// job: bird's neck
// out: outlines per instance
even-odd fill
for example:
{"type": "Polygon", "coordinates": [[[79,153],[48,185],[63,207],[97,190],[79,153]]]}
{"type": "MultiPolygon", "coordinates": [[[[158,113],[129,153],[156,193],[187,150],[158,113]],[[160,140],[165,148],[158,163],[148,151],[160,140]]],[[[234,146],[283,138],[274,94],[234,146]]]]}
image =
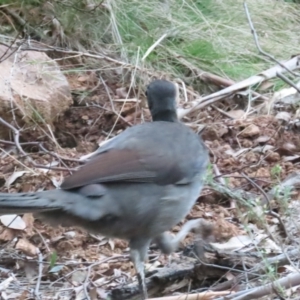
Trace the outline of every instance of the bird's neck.
{"type": "Polygon", "coordinates": [[[176,111],[172,110],[166,110],[162,111],[155,113],[152,114],[152,120],[155,121],[161,121],[174,122],[178,122],[178,117],[176,111]]]}

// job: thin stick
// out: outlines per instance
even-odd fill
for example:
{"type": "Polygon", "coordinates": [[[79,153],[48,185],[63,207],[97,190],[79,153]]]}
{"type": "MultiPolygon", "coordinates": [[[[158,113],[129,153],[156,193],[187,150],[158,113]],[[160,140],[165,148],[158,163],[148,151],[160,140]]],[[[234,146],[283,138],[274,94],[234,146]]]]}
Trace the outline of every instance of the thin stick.
{"type": "MultiPolygon", "coordinates": [[[[63,168],[59,167],[54,167],[37,164],[35,163],[31,157],[28,157],[28,155],[23,149],[19,141],[20,133],[20,131],[0,117],[0,123],[1,123],[13,131],[14,137],[14,142],[19,152],[23,155],[29,158],[30,162],[34,167],[39,168],[47,169],[51,170],[64,171],[69,171],[70,175],[72,170],[70,169],[65,165],[67,167],[63,168]]],[[[56,158],[59,159],[59,157],[55,154],[52,153],[53,156],[54,154],[56,158]]],[[[47,153],[48,151],[43,147],[42,145],[42,149],[46,150],[47,153]]]]}

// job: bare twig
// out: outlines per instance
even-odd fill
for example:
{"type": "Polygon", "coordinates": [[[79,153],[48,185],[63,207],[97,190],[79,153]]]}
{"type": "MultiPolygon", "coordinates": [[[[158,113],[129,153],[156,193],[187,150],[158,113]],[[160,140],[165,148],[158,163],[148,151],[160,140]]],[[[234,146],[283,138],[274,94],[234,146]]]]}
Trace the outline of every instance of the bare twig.
{"type": "MultiPolygon", "coordinates": [[[[95,266],[108,261],[116,259],[124,258],[129,259],[129,255],[114,255],[116,256],[109,257],[104,259],[99,262],[94,263],[87,262],[89,263],[85,262],[76,263],[76,265],[79,264],[88,264],[94,267],[95,266]]],[[[59,278],[50,284],[50,288],[52,286],[63,279],[67,278],[75,272],[79,271],[80,270],[85,270],[89,269],[89,266],[86,266],[72,271],[66,274],[62,277],[59,278]]],[[[71,264],[64,264],[67,265],[74,265],[74,263],[69,263],[71,264]]],[[[88,277],[90,276],[87,276],[85,280],[88,281],[88,277]]]]}
{"type": "Polygon", "coordinates": [[[286,237],[289,237],[289,235],[282,220],[281,220],[280,216],[271,210],[271,206],[269,196],[256,182],[251,179],[243,172],[240,174],[247,180],[251,183],[251,185],[258,189],[261,192],[265,199],[267,204],[268,204],[268,210],[267,214],[268,214],[278,219],[279,222],[284,232],[286,237]]]}
{"type": "MultiPolygon", "coordinates": [[[[83,162],[78,159],[74,159],[66,157],[61,156],[57,154],[46,149],[41,142],[21,142],[23,143],[18,143],[22,146],[30,146],[30,145],[34,146],[38,146],[41,150],[47,154],[48,154],[60,160],[68,161],[73,162],[81,163],[83,162]]],[[[0,144],[9,145],[15,145],[15,143],[13,142],[0,139],[0,144]]],[[[28,156],[28,154],[25,155],[28,156]]]]}
{"type": "Polygon", "coordinates": [[[222,291],[218,292],[208,291],[204,291],[206,292],[191,294],[183,294],[179,296],[170,296],[155,298],[148,298],[148,300],[194,300],[205,299],[207,300],[214,299],[218,296],[224,296],[226,300],[226,296],[233,293],[230,291],[222,291]]]}
{"type": "MultiPolygon", "coordinates": [[[[11,129],[14,135],[14,142],[19,152],[23,155],[29,158],[30,162],[34,167],[39,168],[47,169],[51,170],[62,171],[69,171],[70,174],[72,170],[65,165],[67,167],[63,168],[59,167],[54,167],[37,164],[33,161],[33,159],[29,157],[22,147],[19,141],[20,133],[20,131],[18,130],[13,126],[7,122],[2,118],[0,118],[0,123],[1,123],[10,129],[11,129]]],[[[57,158],[60,159],[58,158],[60,157],[53,153],[50,154],[53,155],[57,158]]],[[[38,146],[43,148],[40,148],[47,151],[45,152],[49,152],[42,146],[38,146]]]]}
{"type": "Polygon", "coordinates": [[[299,87],[295,84],[288,78],[282,74],[278,72],[277,74],[277,78],[278,77],[288,84],[292,87],[296,89],[299,94],[300,92],[300,91],[299,87]]]}
{"type": "Polygon", "coordinates": [[[296,56],[291,59],[282,63],[280,65],[276,65],[256,75],[252,76],[247,79],[243,80],[221,90],[206,96],[197,99],[191,103],[193,105],[189,108],[185,109],[179,109],[178,115],[180,119],[181,118],[194,111],[205,107],[221,99],[246,88],[255,84],[263,82],[267,80],[275,77],[277,73],[281,73],[285,71],[286,68],[290,69],[294,69],[298,67],[299,61],[299,56],[296,56]],[[285,65],[284,69],[281,65],[285,65]]]}
{"type": "Polygon", "coordinates": [[[121,258],[125,256],[122,255],[119,255],[115,256],[109,257],[105,259],[104,259],[99,262],[97,262],[89,266],[88,269],[85,280],[83,284],[83,288],[85,293],[86,298],[89,300],[90,300],[90,298],[87,291],[88,281],[91,274],[91,271],[93,268],[94,267],[101,264],[113,259],[117,258],[121,258]]]}
{"type": "Polygon", "coordinates": [[[40,237],[42,241],[45,246],[46,249],[48,253],[51,253],[50,249],[48,245],[43,236],[38,229],[34,228],[34,229],[38,234],[40,237]]]}
{"type": "Polygon", "coordinates": [[[290,68],[283,64],[279,61],[273,56],[266,52],[261,48],[259,43],[257,34],[253,24],[251,18],[246,1],[244,1],[244,7],[246,15],[248,20],[252,35],[253,35],[256,46],[259,52],[263,55],[267,57],[274,62],[275,62],[283,68],[288,72],[295,76],[299,76],[291,70],[290,69],[290,68]]]}

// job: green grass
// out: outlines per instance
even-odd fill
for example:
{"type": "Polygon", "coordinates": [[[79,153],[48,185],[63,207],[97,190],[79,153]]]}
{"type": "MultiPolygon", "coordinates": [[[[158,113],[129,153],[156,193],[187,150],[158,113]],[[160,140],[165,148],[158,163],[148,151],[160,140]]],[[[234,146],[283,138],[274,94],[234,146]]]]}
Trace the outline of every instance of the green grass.
{"type": "MultiPolygon", "coordinates": [[[[146,4],[136,1],[118,1],[114,8],[114,12],[120,34],[129,57],[136,54],[137,45],[144,54],[149,47],[165,33],[169,33],[169,37],[153,50],[152,55],[148,56],[146,64],[156,67],[169,73],[183,78],[182,68],[178,68],[178,64],[171,53],[175,53],[193,63],[195,67],[237,80],[241,80],[257,73],[273,65],[259,55],[254,43],[245,14],[242,1],[216,1],[212,0],[200,1],[181,1],[169,0],[169,9],[164,10],[162,3],[151,1],[146,4]]],[[[293,5],[278,1],[253,1],[248,1],[248,6],[256,28],[262,48],[279,59],[288,59],[292,53],[298,53],[299,40],[296,36],[295,28],[300,28],[293,5]],[[294,45],[291,40],[297,41],[294,45]]]]}
{"type": "MultiPolygon", "coordinates": [[[[229,0],[225,1],[211,0],[152,0],[148,1],[130,0],[100,0],[88,1],[94,5],[88,8],[83,0],[69,1],[48,1],[51,5],[45,6],[46,1],[39,0],[31,1],[17,1],[13,7],[18,13],[21,8],[23,18],[33,26],[39,26],[39,32],[45,33],[44,40],[53,35],[54,30],[51,26],[51,18],[55,15],[59,25],[57,29],[58,37],[54,41],[54,45],[76,50],[102,52],[119,57],[129,63],[141,65],[151,69],[155,72],[160,71],[166,74],[186,80],[189,75],[188,68],[184,66],[178,57],[182,57],[198,69],[214,73],[237,81],[244,79],[274,65],[259,54],[254,42],[244,10],[242,0],[229,0]],[[148,56],[145,61],[140,61],[148,49],[164,34],[168,35],[148,56]]],[[[280,60],[289,59],[292,54],[297,54],[300,44],[298,33],[300,29],[299,16],[299,4],[292,3],[281,0],[248,0],[247,4],[262,48],[280,60]]]]}

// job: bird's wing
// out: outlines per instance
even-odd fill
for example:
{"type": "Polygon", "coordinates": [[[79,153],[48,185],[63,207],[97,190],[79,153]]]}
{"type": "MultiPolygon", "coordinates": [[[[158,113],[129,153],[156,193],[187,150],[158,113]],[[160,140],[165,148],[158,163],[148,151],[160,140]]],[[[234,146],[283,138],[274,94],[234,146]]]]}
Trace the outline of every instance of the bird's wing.
{"type": "Polygon", "coordinates": [[[128,150],[111,150],[100,154],[80,168],[77,172],[66,178],[60,188],[66,189],[70,189],[79,187],[90,184],[99,183],[130,181],[143,181],[152,180],[155,175],[153,172],[146,170],[142,163],[139,160],[135,152],[128,150]]]}
{"type": "MultiPolygon", "coordinates": [[[[199,168],[195,164],[202,163],[203,158],[198,159],[199,153],[201,146],[197,141],[197,137],[193,136],[193,133],[185,131],[185,127],[169,124],[162,126],[157,122],[134,126],[119,136],[101,150],[87,163],[76,172],[65,179],[61,186],[62,189],[69,189],[76,188],[91,184],[100,183],[133,182],[153,182],[160,185],[174,184],[180,182],[184,182],[188,178],[192,178],[194,174],[193,167],[199,168]],[[192,148],[193,153],[186,153],[186,144],[191,141],[195,144],[192,148]],[[186,137],[189,140],[185,141],[186,137]]],[[[206,158],[206,154],[203,149],[204,162],[206,158]]]]}

